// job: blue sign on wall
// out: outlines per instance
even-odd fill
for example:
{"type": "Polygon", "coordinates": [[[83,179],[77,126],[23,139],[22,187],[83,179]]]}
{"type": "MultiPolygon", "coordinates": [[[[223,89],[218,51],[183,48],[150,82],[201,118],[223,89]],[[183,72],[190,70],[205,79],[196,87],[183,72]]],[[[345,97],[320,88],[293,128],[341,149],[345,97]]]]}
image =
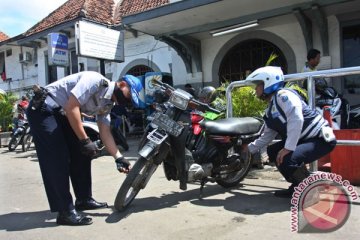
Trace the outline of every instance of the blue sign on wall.
{"type": "Polygon", "coordinates": [[[68,37],[66,35],[58,33],[51,33],[50,35],[51,43],[51,47],[61,49],[67,50],[68,48],[68,37]]]}
{"type": "Polygon", "coordinates": [[[48,35],[48,57],[49,65],[64,66],[68,66],[69,64],[68,49],[68,38],[65,34],[57,33],[51,33],[49,34],[48,35]]]}

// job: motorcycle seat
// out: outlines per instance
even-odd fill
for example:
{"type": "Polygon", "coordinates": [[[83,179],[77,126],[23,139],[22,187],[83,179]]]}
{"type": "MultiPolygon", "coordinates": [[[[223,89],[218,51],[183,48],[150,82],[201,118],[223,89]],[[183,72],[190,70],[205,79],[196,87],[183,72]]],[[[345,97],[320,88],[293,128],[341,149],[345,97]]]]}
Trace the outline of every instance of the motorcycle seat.
{"type": "Polygon", "coordinates": [[[206,129],[207,132],[214,135],[232,136],[237,135],[248,135],[257,133],[261,128],[263,123],[259,120],[255,118],[251,117],[243,117],[241,118],[231,118],[221,119],[214,121],[204,121],[200,123],[201,126],[206,129]]]}

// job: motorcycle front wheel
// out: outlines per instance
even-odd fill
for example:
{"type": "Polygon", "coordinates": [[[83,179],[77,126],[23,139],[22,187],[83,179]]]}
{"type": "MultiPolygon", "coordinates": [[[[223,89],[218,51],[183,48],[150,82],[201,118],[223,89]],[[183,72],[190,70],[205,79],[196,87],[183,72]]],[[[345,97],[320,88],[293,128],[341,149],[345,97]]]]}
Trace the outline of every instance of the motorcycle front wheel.
{"type": "Polygon", "coordinates": [[[33,141],[33,138],[31,134],[27,134],[24,138],[22,145],[22,151],[24,152],[28,151],[33,141]]]}
{"type": "Polygon", "coordinates": [[[233,172],[222,175],[221,177],[216,179],[216,182],[223,187],[228,188],[237,186],[247,175],[250,169],[251,169],[252,163],[251,155],[248,151],[247,153],[243,153],[241,159],[242,162],[241,169],[238,170],[233,172]]]}
{"type": "Polygon", "coordinates": [[[134,199],[141,189],[145,188],[146,185],[153,174],[157,168],[158,165],[154,164],[153,161],[140,157],[136,162],[128,174],[121,186],[117,194],[114,204],[114,206],[117,211],[122,211],[126,209],[134,199]]]}
{"type": "Polygon", "coordinates": [[[12,139],[9,141],[8,147],[9,151],[14,151],[19,144],[20,144],[21,138],[20,136],[14,135],[10,138],[12,139]]]}

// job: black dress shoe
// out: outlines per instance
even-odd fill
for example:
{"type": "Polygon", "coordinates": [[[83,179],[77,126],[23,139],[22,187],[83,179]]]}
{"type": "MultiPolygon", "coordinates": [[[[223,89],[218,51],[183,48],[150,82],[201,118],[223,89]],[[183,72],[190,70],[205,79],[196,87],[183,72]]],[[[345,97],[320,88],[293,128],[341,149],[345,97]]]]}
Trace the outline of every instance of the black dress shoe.
{"type": "Polygon", "coordinates": [[[288,189],[278,190],[274,192],[274,194],[276,197],[287,198],[291,198],[293,193],[294,193],[294,189],[295,185],[292,184],[288,189]]]}
{"type": "Polygon", "coordinates": [[[83,225],[88,225],[92,224],[92,218],[91,218],[78,214],[75,209],[73,210],[63,211],[59,212],[57,218],[56,223],[59,225],[80,226],[83,225]]]}
{"type": "Polygon", "coordinates": [[[76,210],[90,210],[102,208],[107,208],[108,206],[106,202],[98,202],[92,198],[87,198],[89,199],[81,200],[76,200],[75,202],[75,206],[76,210]]]}

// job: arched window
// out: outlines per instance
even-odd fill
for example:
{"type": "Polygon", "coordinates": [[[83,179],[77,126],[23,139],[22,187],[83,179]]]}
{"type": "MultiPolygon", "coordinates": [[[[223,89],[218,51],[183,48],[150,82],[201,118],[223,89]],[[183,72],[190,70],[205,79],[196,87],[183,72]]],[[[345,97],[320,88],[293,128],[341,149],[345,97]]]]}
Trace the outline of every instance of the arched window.
{"type": "Polygon", "coordinates": [[[288,69],[287,62],[283,54],[278,47],[271,43],[271,42],[259,39],[253,39],[251,40],[247,40],[238,44],[228,51],[228,52],[223,59],[220,65],[219,74],[220,83],[227,81],[235,81],[245,79],[251,72],[260,67],[264,66],[272,53],[277,55],[276,59],[272,61],[270,65],[275,66],[280,66],[286,75],[288,69]]]}
{"type": "Polygon", "coordinates": [[[151,68],[145,65],[138,65],[133,67],[126,73],[128,74],[136,76],[140,76],[145,75],[145,73],[149,72],[153,72],[155,71],[151,68]]]}

